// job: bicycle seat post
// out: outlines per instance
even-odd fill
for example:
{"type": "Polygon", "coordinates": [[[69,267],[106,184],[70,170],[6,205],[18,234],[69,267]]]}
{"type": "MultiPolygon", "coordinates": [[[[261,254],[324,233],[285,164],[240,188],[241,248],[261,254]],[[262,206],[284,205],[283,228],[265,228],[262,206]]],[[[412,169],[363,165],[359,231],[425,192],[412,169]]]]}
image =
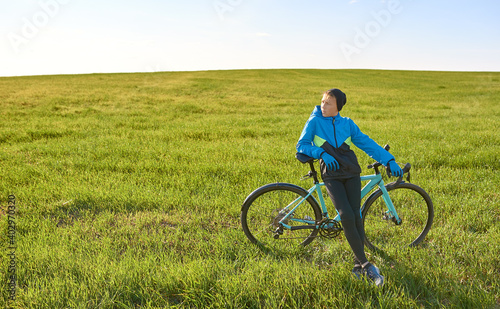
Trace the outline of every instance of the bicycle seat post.
{"type": "Polygon", "coordinates": [[[302,153],[298,153],[297,151],[296,156],[296,158],[302,163],[309,163],[310,167],[310,172],[302,179],[306,179],[312,177],[313,177],[315,185],[316,184],[320,183],[319,182],[316,170],[315,171],[314,165],[315,159],[302,153]]]}
{"type": "Polygon", "coordinates": [[[319,183],[318,176],[317,178],[317,173],[314,166],[314,161],[312,160],[310,160],[309,163],[311,170],[310,172],[314,180],[314,183],[317,184],[319,183]]]}

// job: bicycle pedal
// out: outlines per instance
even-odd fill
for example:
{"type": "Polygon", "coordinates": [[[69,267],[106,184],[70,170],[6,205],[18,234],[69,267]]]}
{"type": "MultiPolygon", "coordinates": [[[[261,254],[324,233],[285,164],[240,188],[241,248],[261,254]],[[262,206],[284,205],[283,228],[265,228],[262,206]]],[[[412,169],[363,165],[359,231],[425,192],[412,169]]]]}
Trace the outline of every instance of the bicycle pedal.
{"type": "Polygon", "coordinates": [[[281,235],[283,235],[283,229],[282,227],[278,227],[274,232],[275,233],[274,237],[277,238],[281,235]]]}

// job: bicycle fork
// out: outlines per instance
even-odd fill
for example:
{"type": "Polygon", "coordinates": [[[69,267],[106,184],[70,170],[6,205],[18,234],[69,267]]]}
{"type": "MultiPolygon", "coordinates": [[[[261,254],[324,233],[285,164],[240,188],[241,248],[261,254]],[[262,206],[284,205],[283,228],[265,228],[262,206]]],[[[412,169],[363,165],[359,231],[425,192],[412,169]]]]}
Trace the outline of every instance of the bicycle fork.
{"type": "Polygon", "coordinates": [[[388,208],[388,211],[386,211],[383,217],[384,220],[392,220],[396,225],[400,225],[402,224],[402,220],[398,215],[396,211],[393,203],[391,199],[385,186],[381,184],[380,189],[383,192],[382,197],[384,201],[388,208]]]}

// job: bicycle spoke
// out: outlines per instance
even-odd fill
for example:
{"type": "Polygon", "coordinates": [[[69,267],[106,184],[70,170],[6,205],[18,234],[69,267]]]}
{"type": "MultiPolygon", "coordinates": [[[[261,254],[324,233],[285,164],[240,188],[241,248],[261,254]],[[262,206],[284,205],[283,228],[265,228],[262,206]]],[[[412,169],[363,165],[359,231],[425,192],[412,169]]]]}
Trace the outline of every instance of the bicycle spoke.
{"type": "Polygon", "coordinates": [[[370,202],[368,200],[363,212],[364,218],[367,245],[372,248],[376,247],[380,249],[399,248],[418,244],[423,239],[430,228],[432,221],[433,212],[432,203],[425,192],[420,188],[411,184],[404,184],[395,188],[390,188],[389,195],[400,219],[403,221],[398,225],[394,217],[388,212],[387,207],[381,196],[370,202]]]}
{"type": "Polygon", "coordinates": [[[310,221],[319,220],[321,213],[317,205],[312,198],[305,200],[302,198],[307,195],[307,191],[293,187],[291,188],[286,186],[276,186],[258,191],[248,199],[242,210],[242,225],[246,235],[253,242],[268,246],[283,243],[289,243],[295,245],[309,243],[317,233],[317,229],[307,229],[291,230],[282,226],[282,224],[292,227],[310,225],[305,221],[310,221]],[[275,238],[278,229],[282,234],[275,238]],[[302,203],[298,208],[294,209],[298,203],[302,203]]]}

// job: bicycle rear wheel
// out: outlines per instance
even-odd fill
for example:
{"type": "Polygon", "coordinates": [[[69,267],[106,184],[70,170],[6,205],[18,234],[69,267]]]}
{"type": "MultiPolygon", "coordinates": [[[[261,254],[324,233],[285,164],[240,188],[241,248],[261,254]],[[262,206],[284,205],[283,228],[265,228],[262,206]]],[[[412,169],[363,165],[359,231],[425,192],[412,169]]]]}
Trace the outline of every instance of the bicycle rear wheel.
{"type": "Polygon", "coordinates": [[[241,221],[243,230],[250,241],[256,244],[266,246],[272,246],[280,244],[305,245],[310,243],[318,233],[318,229],[313,228],[293,230],[287,229],[283,229],[283,234],[276,239],[276,231],[279,226],[279,221],[292,211],[295,205],[302,203],[285,221],[286,224],[293,227],[302,226],[302,227],[315,226],[314,222],[319,222],[322,216],[319,206],[314,198],[310,196],[306,199],[308,192],[304,189],[295,185],[284,183],[276,183],[267,185],[257,189],[248,196],[242,206],[241,213],[241,221]]]}
{"type": "Polygon", "coordinates": [[[368,198],[363,206],[362,213],[365,230],[365,243],[367,247],[373,250],[385,250],[391,248],[397,249],[409,246],[416,246],[425,238],[432,225],[434,213],[432,200],[426,192],[421,188],[413,184],[403,182],[398,184],[396,183],[388,184],[386,188],[399,217],[403,221],[398,225],[388,214],[388,209],[384,201],[382,190],[377,190],[368,198]]]}

